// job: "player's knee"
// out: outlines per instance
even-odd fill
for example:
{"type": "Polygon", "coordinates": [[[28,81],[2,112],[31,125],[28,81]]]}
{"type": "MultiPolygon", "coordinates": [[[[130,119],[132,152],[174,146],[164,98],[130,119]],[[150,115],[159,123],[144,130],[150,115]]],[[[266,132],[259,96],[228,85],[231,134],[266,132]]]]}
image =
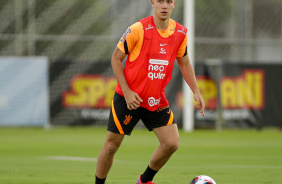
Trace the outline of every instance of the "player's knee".
{"type": "Polygon", "coordinates": [[[119,147],[119,145],[111,143],[109,143],[104,146],[105,147],[105,151],[109,154],[115,154],[119,147]]]}
{"type": "Polygon", "coordinates": [[[178,149],[179,145],[179,141],[177,140],[172,140],[168,141],[164,143],[163,144],[164,148],[169,152],[173,153],[174,152],[178,149]]]}

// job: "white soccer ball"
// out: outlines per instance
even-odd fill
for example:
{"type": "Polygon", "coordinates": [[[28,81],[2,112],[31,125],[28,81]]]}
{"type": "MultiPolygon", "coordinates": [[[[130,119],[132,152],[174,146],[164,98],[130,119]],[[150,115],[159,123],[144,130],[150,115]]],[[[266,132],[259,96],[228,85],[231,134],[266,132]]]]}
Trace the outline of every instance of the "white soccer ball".
{"type": "Polygon", "coordinates": [[[191,184],[216,184],[216,182],[210,177],[205,175],[202,175],[198,176],[194,178],[193,179],[190,183],[191,184]]]}

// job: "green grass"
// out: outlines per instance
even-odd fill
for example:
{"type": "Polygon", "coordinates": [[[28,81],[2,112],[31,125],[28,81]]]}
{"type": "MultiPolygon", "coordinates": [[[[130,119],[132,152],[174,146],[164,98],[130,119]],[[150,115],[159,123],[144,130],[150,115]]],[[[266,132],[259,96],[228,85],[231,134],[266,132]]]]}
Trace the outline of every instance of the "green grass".
{"type": "MultiPolygon", "coordinates": [[[[156,176],[153,181],[157,184],[189,184],[190,180],[194,177],[202,174],[211,176],[218,184],[282,184],[282,132],[274,129],[261,130],[263,131],[249,130],[225,130],[218,132],[211,130],[197,130],[191,133],[186,133],[180,130],[180,147],[165,166],[156,176]]],[[[105,127],[81,127],[77,128],[55,128],[50,130],[46,130],[39,128],[0,128],[0,184],[94,184],[94,179],[96,166],[96,162],[93,158],[97,158],[99,152],[103,144],[106,133],[105,127]],[[47,159],[51,156],[66,156],[91,158],[94,160],[85,161],[61,160],[47,159]]],[[[126,137],[120,149],[115,156],[115,161],[107,179],[107,184],[134,184],[139,176],[147,166],[151,155],[158,143],[154,133],[141,129],[135,129],[132,135],[126,137]]]]}

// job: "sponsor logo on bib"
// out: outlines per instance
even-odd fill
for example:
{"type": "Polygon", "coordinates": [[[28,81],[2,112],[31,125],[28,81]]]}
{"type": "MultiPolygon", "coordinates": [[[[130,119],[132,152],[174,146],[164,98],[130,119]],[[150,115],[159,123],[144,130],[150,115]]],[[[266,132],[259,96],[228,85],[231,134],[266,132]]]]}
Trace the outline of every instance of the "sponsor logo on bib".
{"type": "Polygon", "coordinates": [[[149,62],[150,63],[148,68],[149,72],[148,71],[148,76],[151,80],[158,79],[164,79],[166,75],[165,72],[165,70],[169,63],[169,61],[165,60],[150,59],[149,62]]]}
{"type": "Polygon", "coordinates": [[[161,97],[158,99],[153,98],[155,97],[152,97],[148,98],[148,103],[150,107],[157,105],[160,103],[161,97]]]}

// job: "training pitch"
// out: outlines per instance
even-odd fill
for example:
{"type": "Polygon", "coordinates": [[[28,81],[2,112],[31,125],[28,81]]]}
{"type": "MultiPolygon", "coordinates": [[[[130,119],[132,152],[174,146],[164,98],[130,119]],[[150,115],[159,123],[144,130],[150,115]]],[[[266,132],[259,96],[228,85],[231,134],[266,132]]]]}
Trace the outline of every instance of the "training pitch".
{"type": "MultiPolygon", "coordinates": [[[[209,175],[219,184],[282,184],[282,134],[281,130],[273,129],[264,129],[260,131],[243,129],[245,130],[224,130],[220,132],[213,130],[197,130],[191,133],[186,133],[180,130],[180,144],[179,148],[164,167],[156,176],[153,181],[157,184],[189,184],[192,179],[198,175],[209,175]]],[[[40,128],[0,128],[0,184],[94,184],[96,164],[96,159],[105,139],[106,131],[106,127],[73,127],[69,128],[53,128],[49,130],[45,130],[40,128]]],[[[151,155],[158,145],[158,141],[154,133],[143,129],[135,129],[131,136],[126,136],[122,145],[115,157],[115,161],[106,181],[107,184],[135,184],[137,179],[147,166],[151,155]]]]}

